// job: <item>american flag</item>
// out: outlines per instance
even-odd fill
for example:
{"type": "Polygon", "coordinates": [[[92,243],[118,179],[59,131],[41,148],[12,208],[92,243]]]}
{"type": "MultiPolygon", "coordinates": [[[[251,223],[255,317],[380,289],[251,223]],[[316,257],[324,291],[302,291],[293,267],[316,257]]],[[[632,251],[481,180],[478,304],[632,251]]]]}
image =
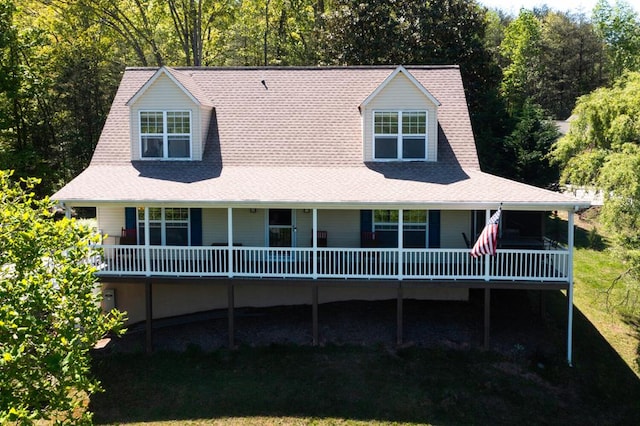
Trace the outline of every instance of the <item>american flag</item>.
{"type": "Polygon", "coordinates": [[[501,213],[501,209],[498,209],[491,217],[481,233],[471,251],[471,256],[475,258],[487,254],[492,255],[496,254],[498,230],[501,213]]]}

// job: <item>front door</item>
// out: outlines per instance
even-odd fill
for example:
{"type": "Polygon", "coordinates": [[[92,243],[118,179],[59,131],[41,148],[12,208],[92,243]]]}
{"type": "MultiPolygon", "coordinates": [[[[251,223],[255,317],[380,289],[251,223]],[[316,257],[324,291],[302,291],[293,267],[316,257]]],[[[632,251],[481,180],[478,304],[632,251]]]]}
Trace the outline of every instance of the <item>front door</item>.
{"type": "Polygon", "coordinates": [[[268,229],[269,247],[292,247],[295,245],[294,224],[294,215],[292,209],[269,209],[268,214],[268,229]]]}

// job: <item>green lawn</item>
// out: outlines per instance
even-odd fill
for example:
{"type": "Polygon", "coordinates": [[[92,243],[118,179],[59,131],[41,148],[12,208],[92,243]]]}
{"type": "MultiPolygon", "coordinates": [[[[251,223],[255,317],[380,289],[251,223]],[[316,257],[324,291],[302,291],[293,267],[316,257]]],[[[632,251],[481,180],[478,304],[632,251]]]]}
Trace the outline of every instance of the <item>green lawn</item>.
{"type": "MultiPolygon", "coordinates": [[[[195,349],[182,353],[96,355],[93,369],[107,391],[91,398],[91,406],[98,424],[156,424],[160,425],[205,424],[243,425],[252,424],[446,424],[534,424],[583,425],[640,424],[640,380],[638,374],[638,328],[631,325],[636,320],[628,316],[625,323],[617,310],[606,310],[603,291],[622,268],[604,249],[589,249],[586,233],[581,231],[577,239],[575,282],[574,367],[568,367],[564,361],[566,316],[566,296],[560,291],[545,294],[546,315],[540,325],[557,349],[540,364],[536,356],[457,349],[408,347],[398,350],[391,345],[310,347],[274,345],[260,348],[241,347],[236,351],[223,350],[207,353],[195,349]]],[[[531,315],[531,305],[514,303],[513,310],[522,315],[531,315]]]]}

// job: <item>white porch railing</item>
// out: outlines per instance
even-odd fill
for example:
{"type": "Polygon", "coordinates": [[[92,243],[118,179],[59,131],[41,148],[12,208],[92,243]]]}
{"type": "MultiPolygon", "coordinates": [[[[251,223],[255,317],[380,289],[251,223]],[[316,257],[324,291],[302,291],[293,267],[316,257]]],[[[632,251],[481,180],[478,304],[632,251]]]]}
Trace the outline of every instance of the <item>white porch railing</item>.
{"type": "Polygon", "coordinates": [[[283,248],[245,247],[193,247],[102,245],[103,254],[99,276],[147,276],[293,278],[385,279],[456,280],[552,281],[569,282],[569,253],[567,249],[549,250],[498,250],[497,255],[489,258],[471,258],[468,249],[401,249],[336,248],[283,248]]]}

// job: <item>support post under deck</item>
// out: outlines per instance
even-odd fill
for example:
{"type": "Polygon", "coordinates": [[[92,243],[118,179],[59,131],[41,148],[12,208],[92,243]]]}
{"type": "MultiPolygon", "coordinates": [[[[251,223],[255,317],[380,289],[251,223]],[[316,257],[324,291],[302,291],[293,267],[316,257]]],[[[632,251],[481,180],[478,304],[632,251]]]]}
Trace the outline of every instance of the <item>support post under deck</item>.
{"type": "Polygon", "coordinates": [[[153,349],[153,342],[152,335],[153,325],[152,320],[153,322],[152,289],[152,283],[149,279],[145,281],[145,300],[146,330],[146,342],[145,347],[148,354],[152,353],[153,349]]]}
{"type": "Polygon", "coordinates": [[[490,303],[490,297],[491,291],[489,288],[485,288],[484,291],[484,331],[483,348],[487,351],[490,347],[490,310],[491,312],[490,303]]]}

